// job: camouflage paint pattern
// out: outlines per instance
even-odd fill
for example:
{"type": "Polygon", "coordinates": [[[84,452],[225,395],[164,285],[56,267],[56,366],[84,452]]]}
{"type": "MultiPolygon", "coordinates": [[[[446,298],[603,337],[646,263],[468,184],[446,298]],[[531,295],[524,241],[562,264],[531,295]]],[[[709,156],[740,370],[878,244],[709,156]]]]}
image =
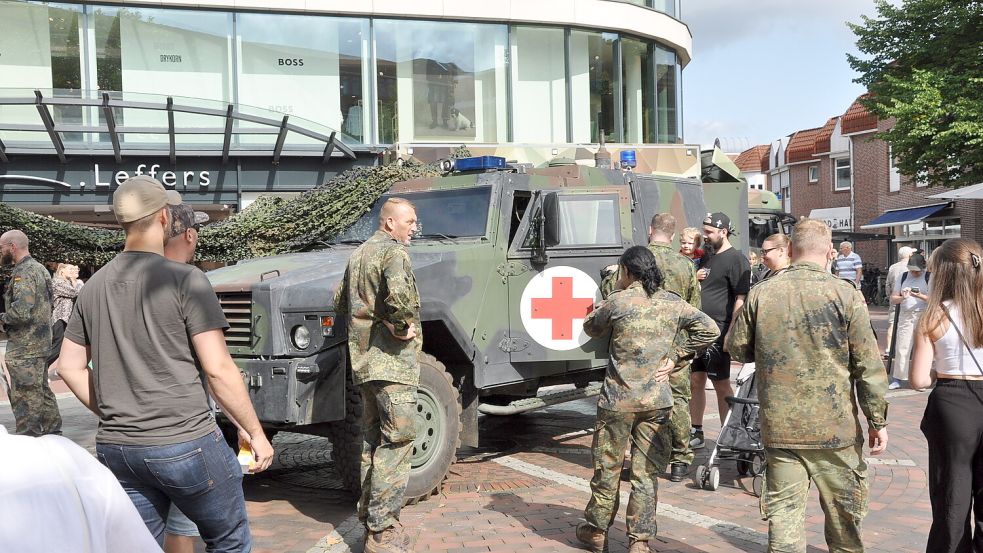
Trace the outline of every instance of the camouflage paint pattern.
{"type": "Polygon", "coordinates": [[[671,452],[667,464],[676,464],[691,465],[695,457],[694,452],[690,446],[692,421],[689,409],[689,405],[691,398],[690,363],[686,362],[679,367],[670,375],[669,384],[673,399],[673,406],[668,428],[670,436],[671,452]]]}
{"type": "MultiPolygon", "coordinates": [[[[702,184],[695,178],[637,173],[575,165],[534,168],[525,172],[499,171],[417,179],[396,183],[389,193],[413,199],[414,193],[453,193],[486,186],[491,192],[484,237],[452,239],[415,239],[407,249],[421,297],[422,324],[444,325],[455,339],[423,345],[440,360],[452,348],[458,348],[453,354],[470,360],[474,367],[462,376],[479,390],[548,377],[581,378],[585,371],[603,372],[607,362],[607,342],[594,339],[571,351],[549,350],[532,341],[519,318],[519,298],[531,278],[556,264],[576,267],[599,281],[599,268],[614,263],[628,245],[645,242],[648,222],[655,212],[670,212],[682,226],[698,226],[708,209],[702,184]],[[567,195],[611,195],[617,199],[621,244],[608,248],[548,249],[549,260],[544,266],[532,262],[533,250],[521,244],[533,229],[532,218],[541,204],[540,194],[551,192],[567,195]],[[516,201],[521,194],[531,199],[523,211],[516,201]]],[[[290,344],[287,314],[301,312],[330,314],[335,310],[332,300],[355,246],[332,244],[319,251],[249,260],[207,273],[218,294],[245,293],[252,299],[249,340],[229,344],[231,354],[239,361],[249,360],[254,372],[258,358],[302,357],[290,344]]],[[[345,321],[338,316],[332,337],[313,336],[307,357],[345,343],[345,321]]],[[[746,190],[740,183],[717,184],[728,188],[713,199],[734,213],[746,204],[746,190]]],[[[252,399],[270,404],[293,402],[294,397],[265,397],[277,393],[276,388],[251,388],[252,399]]],[[[693,164],[699,157],[669,147],[693,164]]],[[[425,229],[429,214],[419,213],[425,229]]],[[[331,367],[321,367],[321,374],[329,374],[331,367]]],[[[696,178],[695,170],[684,174],[696,178]]]]}
{"type": "Polygon", "coordinates": [[[755,362],[763,442],[768,447],[797,449],[838,449],[862,443],[863,434],[857,414],[857,402],[873,428],[881,428],[887,424],[887,375],[882,362],[863,296],[850,283],[840,280],[816,264],[799,261],[781,274],[759,284],[751,290],[740,314],[735,320],[728,345],[732,358],[742,362],[755,362]]]}
{"type": "Polygon", "coordinates": [[[359,519],[371,532],[381,532],[398,522],[411,467],[410,462],[413,443],[416,437],[414,418],[416,413],[417,393],[415,386],[379,381],[371,381],[360,386],[364,404],[362,424],[364,435],[361,464],[361,494],[357,509],[359,519]]]}
{"type": "Polygon", "coordinates": [[[10,398],[11,408],[15,417],[15,433],[36,436],[60,432],[62,423],[55,396],[48,385],[46,357],[7,356],[6,361],[7,368],[11,378],[10,398]]]}
{"type": "Polygon", "coordinates": [[[5,361],[11,378],[10,401],[15,418],[17,433],[37,436],[60,431],[61,419],[54,396],[48,385],[45,359],[50,354],[52,339],[51,331],[52,299],[51,279],[47,270],[30,256],[26,256],[12,268],[10,279],[4,293],[4,304],[7,310],[0,318],[6,330],[8,340],[6,348],[5,361]]]}
{"type": "Polygon", "coordinates": [[[810,481],[816,485],[825,514],[825,536],[829,551],[848,553],[861,553],[865,550],[862,541],[861,524],[868,511],[869,489],[866,464],[862,454],[862,444],[836,449],[791,450],[767,447],[768,466],[764,493],[761,499],[761,510],[769,525],[768,551],[774,553],[805,553],[807,546],[805,532],[806,505],[810,494],[810,481]]]}
{"type": "Polygon", "coordinates": [[[377,231],[351,254],[344,277],[334,296],[336,314],[347,321],[349,351],[355,384],[359,385],[370,381],[385,381],[414,386],[418,386],[420,370],[417,357],[422,345],[422,329],[419,316],[420,300],[410,259],[404,246],[383,231],[377,231]],[[391,323],[396,334],[405,336],[411,324],[418,333],[411,341],[395,338],[383,322],[391,323]]]}
{"type": "Polygon", "coordinates": [[[602,388],[598,405],[600,409],[624,412],[650,411],[656,409],[673,408],[673,399],[669,384],[656,382],[654,369],[668,359],[674,363],[690,358],[697,351],[714,342],[719,336],[719,330],[711,318],[673,294],[659,289],[650,297],[637,281],[622,291],[616,291],[589,314],[583,324],[585,332],[590,336],[597,338],[610,332],[610,361],[602,388]]]}
{"type": "Polygon", "coordinates": [[[12,270],[9,282],[4,292],[4,303],[7,311],[0,316],[0,321],[6,329],[8,341],[5,356],[19,358],[45,357],[50,353],[52,339],[51,328],[52,300],[51,279],[47,270],[30,256],[25,256],[12,270]]]}
{"type": "Polygon", "coordinates": [[[606,531],[613,523],[619,507],[620,478],[626,450],[630,442],[632,457],[630,484],[631,490],[626,516],[628,535],[629,539],[644,540],[654,539],[657,533],[658,474],[664,469],[657,464],[668,446],[666,427],[671,408],[638,412],[619,412],[607,410],[599,407],[592,446],[594,474],[590,483],[592,494],[584,513],[585,520],[596,528],[606,531]]]}

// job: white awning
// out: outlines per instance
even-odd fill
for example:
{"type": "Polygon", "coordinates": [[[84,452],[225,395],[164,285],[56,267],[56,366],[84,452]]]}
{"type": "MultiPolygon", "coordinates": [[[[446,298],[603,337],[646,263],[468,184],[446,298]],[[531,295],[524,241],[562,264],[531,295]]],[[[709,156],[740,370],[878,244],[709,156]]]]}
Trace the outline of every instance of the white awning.
{"type": "Polygon", "coordinates": [[[983,182],[975,185],[964,187],[941,193],[930,196],[927,197],[930,199],[944,199],[948,200],[963,199],[983,199],[983,182]]]}

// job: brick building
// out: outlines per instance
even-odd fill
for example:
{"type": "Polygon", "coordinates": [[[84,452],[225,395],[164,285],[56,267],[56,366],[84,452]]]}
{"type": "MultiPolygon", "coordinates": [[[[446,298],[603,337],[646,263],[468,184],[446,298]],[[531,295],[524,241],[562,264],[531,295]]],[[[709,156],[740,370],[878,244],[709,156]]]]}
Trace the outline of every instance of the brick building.
{"type": "Polygon", "coordinates": [[[834,229],[834,240],[848,239],[855,242],[855,249],[868,264],[883,268],[893,262],[898,246],[909,245],[930,251],[946,239],[961,236],[983,242],[983,200],[948,200],[931,197],[950,190],[943,187],[929,187],[915,179],[901,176],[894,167],[887,142],[875,138],[876,133],[890,129],[894,121],[879,119],[864,108],[857,99],[842,115],[832,117],[821,127],[797,131],[768,145],[756,146],[742,153],[740,158],[750,167],[763,150],[767,166],[760,169],[768,175],[767,186],[781,195],[787,211],[797,218],[810,217],[823,219],[834,229]]]}

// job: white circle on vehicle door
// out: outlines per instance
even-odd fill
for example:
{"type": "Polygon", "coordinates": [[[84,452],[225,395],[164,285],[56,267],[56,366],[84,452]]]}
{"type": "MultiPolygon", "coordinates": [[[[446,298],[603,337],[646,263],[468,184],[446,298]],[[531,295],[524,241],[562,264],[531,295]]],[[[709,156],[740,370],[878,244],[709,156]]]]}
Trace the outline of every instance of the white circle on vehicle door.
{"type": "Polygon", "coordinates": [[[591,310],[598,295],[598,287],[594,280],[584,272],[576,268],[568,266],[551,267],[532,277],[524,289],[520,303],[520,314],[524,327],[532,339],[547,349],[564,351],[578,348],[590,339],[583,331],[583,321],[591,310]]]}

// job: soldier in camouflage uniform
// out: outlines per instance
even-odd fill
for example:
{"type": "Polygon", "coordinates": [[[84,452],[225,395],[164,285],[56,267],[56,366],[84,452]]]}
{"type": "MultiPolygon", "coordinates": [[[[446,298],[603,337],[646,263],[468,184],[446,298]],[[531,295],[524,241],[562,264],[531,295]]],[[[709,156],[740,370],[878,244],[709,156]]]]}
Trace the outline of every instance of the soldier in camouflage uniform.
{"type": "Polygon", "coordinates": [[[363,400],[363,429],[365,434],[361,467],[361,496],[358,506],[358,516],[368,529],[365,552],[400,552],[412,550],[412,542],[398,521],[409,475],[412,446],[415,436],[416,397],[420,373],[418,357],[422,344],[419,313],[420,299],[406,247],[417,228],[415,207],[403,198],[390,198],[380,211],[380,228],[373,236],[352,253],[343,280],[333,299],[338,316],[347,316],[349,350],[354,381],[360,388],[363,400]]]}
{"type": "Polygon", "coordinates": [[[584,330],[590,337],[599,337],[610,331],[610,360],[598,404],[598,411],[593,443],[594,476],[591,482],[592,496],[585,510],[585,522],[577,527],[576,537],[594,551],[604,551],[608,530],[618,510],[620,474],[627,445],[632,444],[631,494],[627,510],[627,522],[631,553],[648,552],[648,540],[656,536],[657,476],[664,466],[669,438],[667,428],[674,403],[668,377],[679,362],[692,357],[697,351],[713,343],[720,331],[710,318],[672,293],[662,290],[663,278],[652,252],[640,245],[627,249],[619,261],[618,289],[584,320],[584,330]]]}
{"type": "Polygon", "coordinates": [[[55,397],[48,384],[46,358],[50,352],[52,336],[51,331],[52,297],[50,276],[46,268],[30,256],[28,236],[18,230],[11,230],[0,236],[0,264],[14,266],[4,294],[5,313],[0,314],[0,326],[5,327],[8,338],[6,349],[6,364],[11,378],[10,401],[15,418],[17,433],[35,436],[60,432],[62,423],[55,397]]]}
{"type": "MultiPolygon", "coordinates": [[[[661,288],[677,295],[698,310],[700,306],[700,289],[693,262],[672,247],[676,226],[676,219],[670,213],[659,213],[653,216],[649,228],[649,249],[655,257],[657,265],[665,278],[661,288]]],[[[680,361],[670,376],[669,383],[673,397],[673,408],[668,429],[670,434],[671,452],[668,462],[671,466],[670,481],[681,482],[694,458],[690,443],[691,418],[689,411],[689,403],[691,395],[689,360],[685,359],[680,361]]],[[[619,276],[616,265],[615,271],[602,281],[602,297],[607,297],[614,289],[619,276]]],[[[665,466],[664,462],[659,469],[665,466]]]]}
{"type": "Polygon", "coordinates": [[[853,394],[867,419],[871,455],[881,454],[887,445],[887,378],[862,294],[852,285],[831,275],[825,267],[833,252],[829,228],[822,221],[807,219],[797,223],[791,242],[792,265],[786,271],[752,288],[727,345],[735,360],[755,362],[762,437],[766,450],[768,466],[762,510],[769,523],[769,552],[806,552],[805,515],[811,480],[816,485],[826,517],[825,534],[830,552],[862,552],[861,524],[868,507],[868,484],[862,448],[864,440],[853,394]]]}

